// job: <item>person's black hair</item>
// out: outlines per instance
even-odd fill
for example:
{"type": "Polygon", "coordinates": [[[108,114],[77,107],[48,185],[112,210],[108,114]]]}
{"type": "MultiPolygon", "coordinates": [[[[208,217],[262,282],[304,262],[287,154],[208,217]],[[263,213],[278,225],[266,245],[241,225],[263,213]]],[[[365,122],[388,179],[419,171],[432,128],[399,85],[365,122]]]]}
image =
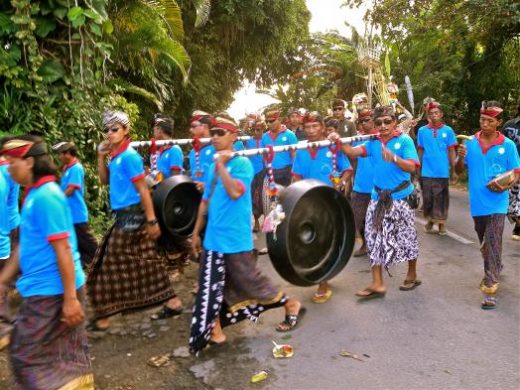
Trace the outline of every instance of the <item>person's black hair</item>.
{"type": "MultiPolygon", "coordinates": [[[[33,183],[37,182],[41,178],[45,176],[52,175],[56,175],[57,169],[54,163],[51,158],[48,154],[40,154],[42,155],[32,156],[34,160],[34,164],[32,169],[33,177],[33,183]]],[[[12,137],[10,139],[16,139],[30,141],[35,144],[45,144],[42,138],[38,136],[25,134],[27,135],[23,135],[12,137]]],[[[23,158],[29,158],[28,156],[23,158]]]]}
{"type": "Polygon", "coordinates": [[[209,116],[203,116],[199,121],[200,123],[209,126],[207,127],[211,127],[212,126],[214,121],[213,122],[213,117],[208,115],[209,116]]]}

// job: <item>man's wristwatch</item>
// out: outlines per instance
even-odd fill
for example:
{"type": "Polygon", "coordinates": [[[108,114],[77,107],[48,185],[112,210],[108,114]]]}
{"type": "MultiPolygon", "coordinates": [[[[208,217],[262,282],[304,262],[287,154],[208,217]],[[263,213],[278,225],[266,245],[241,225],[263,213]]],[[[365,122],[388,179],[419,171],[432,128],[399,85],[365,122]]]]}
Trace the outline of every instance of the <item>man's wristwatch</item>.
{"type": "Polygon", "coordinates": [[[397,163],[397,156],[395,153],[393,157],[393,162],[396,163],[397,163]]]}
{"type": "Polygon", "coordinates": [[[146,224],[150,226],[152,226],[158,224],[158,220],[156,219],[152,219],[154,220],[150,220],[146,221],[146,224]]]}

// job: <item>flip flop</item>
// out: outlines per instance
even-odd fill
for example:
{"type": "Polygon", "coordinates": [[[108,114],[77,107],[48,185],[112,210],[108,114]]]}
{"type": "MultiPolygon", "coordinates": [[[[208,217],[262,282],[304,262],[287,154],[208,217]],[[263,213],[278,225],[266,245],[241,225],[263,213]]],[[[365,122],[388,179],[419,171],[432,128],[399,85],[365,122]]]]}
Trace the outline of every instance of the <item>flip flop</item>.
{"type": "Polygon", "coordinates": [[[284,321],[283,321],[276,327],[276,331],[282,333],[289,332],[295,329],[299,324],[303,318],[306,313],[307,309],[305,307],[301,307],[298,313],[299,314],[290,314],[286,315],[284,321]],[[281,326],[287,327],[285,328],[281,328],[281,326]]]}
{"type": "Polygon", "coordinates": [[[331,289],[327,289],[327,291],[326,292],[322,294],[317,292],[313,295],[312,300],[314,303],[321,304],[325,303],[331,298],[332,294],[333,294],[331,289]]]}
{"type": "Polygon", "coordinates": [[[365,300],[377,298],[381,298],[385,297],[386,293],[386,290],[382,291],[377,291],[370,288],[364,288],[366,289],[357,292],[354,294],[363,300],[365,300]]]}
{"type": "Polygon", "coordinates": [[[401,286],[398,288],[402,291],[409,291],[414,289],[418,286],[422,284],[422,281],[417,279],[412,281],[410,280],[405,280],[401,286]]]}
{"type": "Polygon", "coordinates": [[[484,310],[492,310],[496,308],[496,298],[493,296],[484,296],[484,298],[482,302],[481,303],[481,308],[484,310]]]}
{"type": "Polygon", "coordinates": [[[178,309],[173,309],[166,306],[163,306],[160,311],[151,315],[150,318],[152,320],[156,320],[165,319],[181,315],[183,313],[183,309],[182,307],[178,309]]]}

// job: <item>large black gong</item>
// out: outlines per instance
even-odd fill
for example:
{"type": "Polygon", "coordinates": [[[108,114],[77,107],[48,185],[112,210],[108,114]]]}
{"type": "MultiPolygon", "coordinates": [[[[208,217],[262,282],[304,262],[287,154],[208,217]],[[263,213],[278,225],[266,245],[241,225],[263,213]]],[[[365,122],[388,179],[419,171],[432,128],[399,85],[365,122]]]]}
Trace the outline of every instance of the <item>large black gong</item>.
{"type": "Polygon", "coordinates": [[[174,237],[179,235],[186,237],[192,233],[197,217],[198,209],[202,194],[197,189],[195,184],[188,176],[178,175],[164,180],[154,190],[153,197],[154,209],[163,233],[169,234],[174,237]]]}
{"type": "Polygon", "coordinates": [[[287,281],[298,286],[310,286],[332,278],[340,272],[346,265],[353,251],[355,242],[355,226],[353,214],[350,205],[344,196],[333,188],[317,180],[308,179],[296,182],[282,191],[280,195],[280,202],[285,213],[285,219],[277,228],[275,240],[273,233],[267,234],[267,241],[270,258],[277,272],[287,281]]]}

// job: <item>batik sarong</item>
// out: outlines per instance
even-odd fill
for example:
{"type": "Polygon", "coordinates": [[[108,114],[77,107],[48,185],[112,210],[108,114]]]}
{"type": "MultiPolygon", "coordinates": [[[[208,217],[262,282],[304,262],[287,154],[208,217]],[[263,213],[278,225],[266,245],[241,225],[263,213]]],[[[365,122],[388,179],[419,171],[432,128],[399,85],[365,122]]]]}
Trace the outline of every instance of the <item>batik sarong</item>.
{"type": "Polygon", "coordinates": [[[252,200],[253,214],[255,218],[259,218],[263,213],[263,196],[264,180],[266,172],[265,170],[262,170],[256,174],[253,179],[251,186],[252,200]]]}
{"type": "Polygon", "coordinates": [[[428,220],[434,223],[445,223],[448,217],[449,201],[449,178],[422,178],[421,183],[424,215],[428,220]]]}
{"type": "Polygon", "coordinates": [[[371,199],[371,193],[361,193],[353,191],[351,195],[351,206],[354,216],[356,228],[356,232],[359,237],[364,237],[365,226],[366,222],[366,215],[367,209],[371,199]]]}
{"type": "Polygon", "coordinates": [[[380,222],[381,226],[376,226],[375,213],[377,201],[371,200],[368,207],[366,217],[365,236],[367,251],[371,261],[371,266],[384,266],[387,271],[393,265],[397,263],[415,260],[418,258],[419,248],[415,223],[415,212],[409,205],[405,199],[400,200],[391,200],[391,207],[385,211],[380,222]]]}
{"type": "Polygon", "coordinates": [[[124,232],[113,226],[102,240],[90,267],[87,280],[87,291],[96,318],[107,317],[119,313],[129,312],[154,306],[175,297],[175,293],[171,285],[167,271],[164,257],[158,253],[156,242],[149,238],[144,227],[132,232],[124,232]]]}
{"type": "Polygon", "coordinates": [[[486,286],[490,287],[499,282],[500,274],[503,267],[501,259],[502,249],[502,239],[505,221],[505,214],[493,214],[491,215],[473,217],[475,230],[478,236],[481,247],[481,251],[484,262],[484,281],[486,286]]]}
{"type": "Polygon", "coordinates": [[[511,223],[520,223],[520,182],[518,182],[510,189],[509,194],[509,205],[507,215],[511,223]]]}
{"type": "Polygon", "coordinates": [[[96,252],[98,244],[89,227],[89,223],[79,223],[74,225],[74,227],[77,239],[78,248],[81,258],[81,262],[83,267],[87,267],[91,263],[94,256],[96,252]]]}
{"type": "MultiPolygon", "coordinates": [[[[62,320],[63,294],[53,296],[36,296],[23,299],[17,315],[15,325],[12,333],[9,354],[16,388],[23,389],[36,389],[40,390],[68,388],[76,389],[83,384],[85,389],[94,389],[91,362],[88,350],[87,334],[84,323],[75,327],[69,327],[62,320]],[[71,387],[72,383],[77,386],[71,387]]],[[[77,291],[78,298],[84,307],[85,300],[83,287],[77,291]]]]}
{"type": "Polygon", "coordinates": [[[200,261],[199,280],[199,289],[193,308],[193,313],[189,343],[191,352],[196,354],[208,344],[217,319],[219,317],[221,326],[225,327],[247,319],[255,321],[262,312],[274,308],[283,306],[287,299],[284,293],[274,287],[266,276],[262,275],[257,266],[255,252],[244,252],[232,254],[227,254],[211,251],[203,251],[200,261]]]}

